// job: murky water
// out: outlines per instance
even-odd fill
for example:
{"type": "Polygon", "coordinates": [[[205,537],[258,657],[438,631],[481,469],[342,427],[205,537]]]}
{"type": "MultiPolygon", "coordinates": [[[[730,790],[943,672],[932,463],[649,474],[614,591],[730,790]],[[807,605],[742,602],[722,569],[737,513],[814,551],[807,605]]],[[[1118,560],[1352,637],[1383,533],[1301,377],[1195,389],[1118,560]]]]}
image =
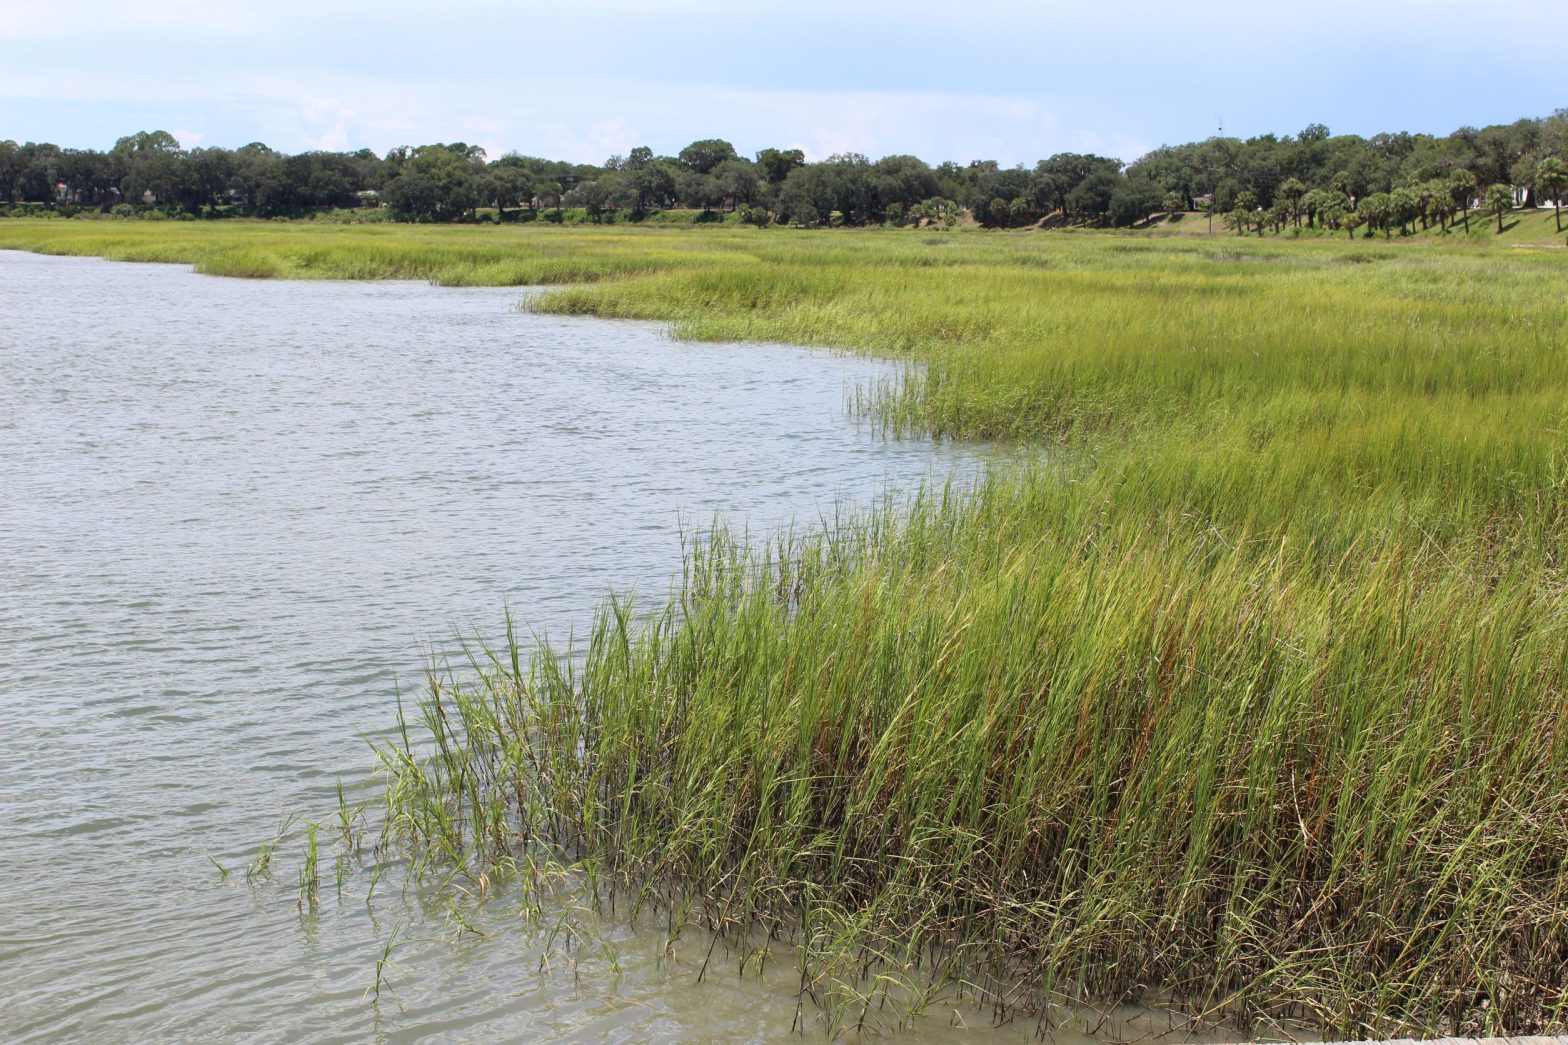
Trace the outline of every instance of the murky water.
{"type": "MultiPolygon", "coordinates": [[[[786,961],[745,977],[723,947],[699,985],[707,941],[605,924],[608,948],[552,940],[504,895],[465,911],[474,934],[385,877],[368,905],[369,868],[344,867],[342,898],[327,854],[320,914],[296,912],[297,840],[280,851],[275,878],[248,885],[242,869],[288,811],[329,814],[338,782],[368,795],[368,738],[391,726],[396,685],[416,688],[424,658],[459,634],[497,634],[504,608],[555,637],[584,626],[609,588],[664,594],[680,558],[680,528],[725,516],[764,530],[935,475],[977,468],[973,449],[883,440],[844,417],[845,387],[890,373],[879,364],[779,347],[671,343],[656,326],[534,316],[516,311],[517,292],[387,284],[247,282],[200,277],[178,266],[138,266],[0,252],[0,709],[6,724],[0,794],[0,1037],[9,1040],[594,1039],[789,1040],[798,1002],[786,961]],[[379,996],[369,991],[388,940],[394,943],[379,996]]],[[[962,1035],[985,1015],[937,1010],[910,1033],[922,1041],[962,1035]]],[[[1035,1027],[987,1030],[989,1040],[1028,1038],[1035,1027]]],[[[1166,1021],[1150,1016],[1132,1029],[1162,1030],[1166,1021]]]]}

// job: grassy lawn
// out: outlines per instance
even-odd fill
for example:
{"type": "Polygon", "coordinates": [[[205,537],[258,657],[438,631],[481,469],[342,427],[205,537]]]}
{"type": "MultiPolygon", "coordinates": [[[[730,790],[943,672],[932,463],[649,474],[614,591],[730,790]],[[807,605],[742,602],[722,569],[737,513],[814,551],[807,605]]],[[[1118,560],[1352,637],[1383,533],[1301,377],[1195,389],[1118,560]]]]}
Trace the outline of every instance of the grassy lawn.
{"type": "MultiPolygon", "coordinates": [[[[1477,245],[1501,243],[1516,246],[1563,247],[1568,240],[1568,211],[1563,215],[1561,232],[1550,208],[1517,209],[1504,217],[1503,233],[1498,233],[1496,216],[1483,210],[1471,210],[1468,233],[1461,219],[1447,230],[1435,226],[1414,233],[1417,238],[1466,239],[1477,245]]],[[[1172,220],[1169,216],[1158,219],[1145,231],[1147,235],[1202,237],[1210,235],[1208,214],[1199,212],[1184,212],[1172,220]]],[[[1352,239],[1343,232],[1302,229],[1301,236],[1309,238],[1336,238],[1350,243],[1352,239]]],[[[1238,238],[1238,234],[1225,229],[1221,214],[1215,214],[1212,236],[1238,238]]],[[[1355,240],[1368,239],[1364,227],[1355,231],[1355,240]]],[[[1285,235],[1289,238],[1294,230],[1286,229],[1285,235]]],[[[1275,238],[1273,233],[1266,233],[1265,239],[1275,238]]],[[[1400,239],[1396,229],[1393,239],[1400,239]]],[[[1256,234],[1248,233],[1249,237],[1256,239],[1256,234]]]]}

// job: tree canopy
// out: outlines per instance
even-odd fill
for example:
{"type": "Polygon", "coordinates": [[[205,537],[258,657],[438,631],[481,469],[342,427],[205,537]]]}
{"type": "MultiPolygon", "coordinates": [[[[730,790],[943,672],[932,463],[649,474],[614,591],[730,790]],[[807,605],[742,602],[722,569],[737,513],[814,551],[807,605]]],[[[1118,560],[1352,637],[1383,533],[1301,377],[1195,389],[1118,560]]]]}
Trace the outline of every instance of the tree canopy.
{"type": "Polygon", "coordinates": [[[800,148],[764,148],[748,159],[722,138],[696,140],[669,157],[642,145],[595,166],[510,153],[492,160],[477,146],[461,142],[398,147],[380,156],[369,151],[280,153],[257,141],[238,148],[185,148],[166,130],[143,131],[121,138],[107,151],[69,149],[46,143],[0,141],[0,207],[22,204],[55,208],[152,208],[183,216],[295,216],[356,207],[377,207],[394,221],[561,220],[567,208],[589,220],[637,220],[669,208],[738,212],[749,222],[803,225],[950,224],[966,213],[982,226],[1015,227],[1039,224],[1136,225],[1163,211],[1208,209],[1238,231],[1348,225],[1386,234],[1468,219],[1475,206],[1497,214],[1502,188],[1512,202],[1556,204],[1568,189],[1568,109],[1550,115],[1481,128],[1463,127],[1444,137],[1396,131],[1371,136],[1335,135],[1324,124],[1312,123],[1295,135],[1225,138],[1157,148],[1129,164],[1094,154],[1058,153],[1030,165],[1003,166],[989,159],[933,164],[913,155],[870,158],[846,152],[811,163],[800,148]]]}

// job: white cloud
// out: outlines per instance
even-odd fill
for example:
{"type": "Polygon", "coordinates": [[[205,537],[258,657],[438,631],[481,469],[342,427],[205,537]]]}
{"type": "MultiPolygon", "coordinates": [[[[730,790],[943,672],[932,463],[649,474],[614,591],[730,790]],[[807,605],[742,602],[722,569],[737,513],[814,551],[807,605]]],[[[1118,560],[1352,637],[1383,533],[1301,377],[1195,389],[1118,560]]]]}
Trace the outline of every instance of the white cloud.
{"type": "MultiPolygon", "coordinates": [[[[1023,161],[1076,145],[1090,131],[1068,127],[1044,99],[944,92],[761,90],[588,77],[572,82],[532,82],[525,76],[389,77],[304,69],[262,73],[237,70],[196,88],[175,77],[145,77],[126,85],[107,75],[57,67],[26,76],[0,71],[0,96],[89,102],[109,96],[153,111],[201,104],[231,115],[246,114],[256,134],[280,150],[370,148],[380,152],[396,145],[459,140],[482,144],[492,156],[511,150],[594,163],[643,143],[670,152],[699,137],[726,137],[745,153],[770,145],[801,147],[813,160],[843,151],[877,156],[909,151],[930,159],[969,159],[980,155],[1023,161]],[[475,98],[518,98],[530,101],[475,111],[475,98]]],[[[208,125],[195,134],[218,144],[244,144],[208,125]]]]}
{"type": "MultiPolygon", "coordinates": [[[[1321,0],[1265,5],[1217,0],[1182,9],[1180,23],[1218,26],[1218,35],[1160,37],[1171,10],[1163,0],[1106,0],[1094,6],[1058,0],[995,0],[983,17],[1001,36],[978,44],[972,31],[952,37],[951,7],[932,0],[797,0],[778,34],[886,25],[900,46],[874,36],[854,49],[779,46],[790,38],[769,34],[754,71],[743,62],[708,60],[689,40],[695,27],[730,26],[742,47],[767,22],[756,9],[708,0],[668,0],[650,20],[643,0],[586,0],[539,15],[540,5],[494,0],[456,0],[440,19],[466,37],[495,44],[452,54],[428,43],[430,8],[423,0],[355,0],[323,6],[314,0],[231,0],[215,18],[208,0],[79,0],[66,20],[41,4],[16,2],[0,22],[0,41],[17,41],[0,64],[1,133],[104,148],[118,134],[173,124],[184,144],[240,145],[257,138],[283,150],[360,148],[459,140],[482,145],[493,157],[508,149],[593,163],[642,143],[670,153],[696,137],[725,137],[746,153],[765,146],[800,147],[815,159],[846,150],[873,156],[906,151],[933,161],[986,157],[1026,163],[1059,150],[1091,151],[1133,160],[1155,142],[1188,140],[1214,132],[1213,113],[1225,107],[1228,132],[1289,132],[1311,119],[1365,133],[1394,126],[1434,131],[1548,111],[1555,96],[1546,34],[1515,41],[1511,54],[1492,58],[1459,34],[1443,35],[1407,60],[1391,43],[1421,8],[1425,24],[1460,26],[1491,13],[1493,0],[1321,0]],[[638,32],[638,56],[581,42],[588,24],[638,32]],[[1281,51],[1227,53],[1226,25],[1252,37],[1297,41],[1281,51]],[[1424,68],[1453,68],[1453,54],[1463,54],[1465,77],[1412,90],[1424,68]],[[1354,24],[1356,33],[1330,43],[1311,37],[1302,26],[1354,24]],[[510,39],[543,24],[561,35],[558,48],[534,31],[525,49],[510,39]],[[910,33],[930,24],[931,49],[908,50],[910,33]],[[109,141],[83,140],[82,125],[109,141]]],[[[1559,10],[1563,0],[1518,0],[1510,15],[1522,25],[1559,10]]]]}
{"type": "Polygon", "coordinates": [[[538,147],[514,145],[513,150],[587,163],[598,163],[612,155],[624,155],[641,142],[641,132],[632,124],[620,117],[595,122],[581,129],[571,124],[545,125],[543,142],[538,147]]]}

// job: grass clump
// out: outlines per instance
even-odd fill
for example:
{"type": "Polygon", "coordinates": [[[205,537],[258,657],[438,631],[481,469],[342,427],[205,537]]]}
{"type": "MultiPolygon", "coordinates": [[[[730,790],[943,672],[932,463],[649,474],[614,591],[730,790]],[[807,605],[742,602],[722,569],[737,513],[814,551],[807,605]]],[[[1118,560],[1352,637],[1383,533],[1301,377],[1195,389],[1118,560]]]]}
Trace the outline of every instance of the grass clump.
{"type": "Polygon", "coordinates": [[[466,872],[567,861],[612,891],[679,908],[713,929],[793,938],[802,953],[802,985],[895,969],[950,983],[1004,1010],[1156,993],[1207,1016],[1303,1016],[1346,1038],[1402,1031],[1520,1033],[1563,1027],[1568,997],[1568,615],[1562,550],[1568,546],[1568,327],[1558,255],[1425,240],[1404,244],[1226,240],[1222,255],[1200,241],[957,233],[936,243],[892,231],[823,236],[780,230],[161,228],[111,231],[19,222],[0,230],[0,245],[279,268],[278,272],[572,285],[533,301],[538,310],[668,320],[682,337],[803,342],[896,356],[922,365],[861,400],[893,430],[1029,443],[1045,454],[970,491],[933,490],[812,534],[753,544],[719,531],[691,548],[678,598],[650,618],[607,605],[582,659],[510,646],[482,656],[472,678],[433,678],[420,715],[428,741],[388,748],[390,838],[466,872]]]}

